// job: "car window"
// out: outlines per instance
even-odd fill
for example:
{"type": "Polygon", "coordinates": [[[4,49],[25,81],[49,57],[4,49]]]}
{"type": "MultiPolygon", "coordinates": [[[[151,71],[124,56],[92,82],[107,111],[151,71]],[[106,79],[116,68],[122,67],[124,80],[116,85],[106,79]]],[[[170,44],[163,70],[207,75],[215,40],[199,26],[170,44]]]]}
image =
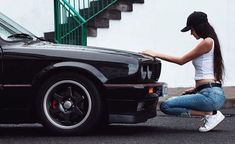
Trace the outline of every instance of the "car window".
{"type": "Polygon", "coordinates": [[[3,39],[8,41],[12,41],[14,39],[11,39],[7,38],[11,35],[13,34],[11,32],[6,30],[4,26],[3,27],[2,23],[0,23],[0,37],[3,39]]]}
{"type": "Polygon", "coordinates": [[[27,40],[32,40],[36,39],[36,36],[34,35],[30,32],[12,20],[0,12],[0,36],[3,40],[10,41],[15,41],[24,40],[29,39],[27,40]]]}

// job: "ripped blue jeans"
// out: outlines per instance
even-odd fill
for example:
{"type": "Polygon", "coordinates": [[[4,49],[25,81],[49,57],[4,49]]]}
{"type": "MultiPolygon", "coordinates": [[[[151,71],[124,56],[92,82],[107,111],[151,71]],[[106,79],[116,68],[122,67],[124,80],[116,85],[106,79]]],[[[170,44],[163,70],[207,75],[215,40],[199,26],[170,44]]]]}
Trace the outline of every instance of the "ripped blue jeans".
{"type": "Polygon", "coordinates": [[[222,88],[218,87],[211,87],[209,88],[205,88],[201,90],[195,94],[191,94],[179,96],[177,96],[170,98],[164,102],[160,104],[160,109],[163,113],[171,115],[182,116],[191,116],[191,111],[194,110],[198,111],[211,112],[219,109],[223,107],[225,99],[224,92],[222,88]]]}

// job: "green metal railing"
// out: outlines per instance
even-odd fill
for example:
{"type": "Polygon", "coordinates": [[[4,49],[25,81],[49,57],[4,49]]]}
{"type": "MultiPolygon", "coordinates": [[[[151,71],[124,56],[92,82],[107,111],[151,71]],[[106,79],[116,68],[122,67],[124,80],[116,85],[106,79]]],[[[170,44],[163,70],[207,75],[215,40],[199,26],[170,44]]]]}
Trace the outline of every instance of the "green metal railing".
{"type": "Polygon", "coordinates": [[[110,6],[114,4],[117,0],[54,0],[55,13],[55,41],[58,43],[66,44],[83,45],[87,45],[87,22],[103,11],[110,6]]]}

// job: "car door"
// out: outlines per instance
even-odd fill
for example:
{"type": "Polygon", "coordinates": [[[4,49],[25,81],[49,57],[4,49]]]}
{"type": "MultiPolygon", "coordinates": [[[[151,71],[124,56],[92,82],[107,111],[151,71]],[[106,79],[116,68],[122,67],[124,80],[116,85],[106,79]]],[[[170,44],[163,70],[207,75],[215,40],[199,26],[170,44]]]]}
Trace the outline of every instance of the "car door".
{"type": "Polygon", "coordinates": [[[2,93],[3,83],[3,78],[2,65],[2,48],[0,43],[0,99],[2,97],[2,93]]]}
{"type": "MultiPolygon", "coordinates": [[[[30,91],[31,93],[31,84],[27,76],[30,76],[30,71],[33,70],[32,66],[30,67],[25,57],[24,57],[19,53],[17,53],[18,47],[18,45],[13,44],[15,45],[10,48],[7,46],[3,46],[2,49],[3,53],[2,62],[3,89],[3,93],[2,100],[0,100],[0,105],[6,109],[11,110],[22,109],[20,110],[28,109],[32,103],[31,102],[30,91]]],[[[33,62],[30,59],[29,62],[33,62]]]]}
{"type": "MultiPolygon", "coordinates": [[[[0,44],[0,71],[1,69],[0,73],[0,102],[1,100],[3,97],[3,73],[2,64],[3,52],[1,44],[1,41],[0,44]]],[[[0,109],[2,107],[1,102],[0,103],[0,109]]]]}

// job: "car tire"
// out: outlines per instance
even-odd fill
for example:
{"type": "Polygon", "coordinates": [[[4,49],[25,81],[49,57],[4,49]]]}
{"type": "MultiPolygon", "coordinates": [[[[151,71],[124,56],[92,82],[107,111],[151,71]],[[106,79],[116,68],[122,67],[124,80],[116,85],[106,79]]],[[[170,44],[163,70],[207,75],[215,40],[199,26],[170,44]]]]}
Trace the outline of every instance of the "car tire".
{"type": "Polygon", "coordinates": [[[70,135],[72,134],[81,135],[85,134],[95,128],[96,124],[100,121],[102,113],[102,102],[98,91],[95,85],[87,78],[83,76],[70,73],[62,73],[64,74],[59,74],[49,79],[44,83],[39,91],[38,99],[37,101],[38,105],[37,106],[39,117],[41,119],[41,123],[47,128],[52,131],[56,134],[70,135]]]}

